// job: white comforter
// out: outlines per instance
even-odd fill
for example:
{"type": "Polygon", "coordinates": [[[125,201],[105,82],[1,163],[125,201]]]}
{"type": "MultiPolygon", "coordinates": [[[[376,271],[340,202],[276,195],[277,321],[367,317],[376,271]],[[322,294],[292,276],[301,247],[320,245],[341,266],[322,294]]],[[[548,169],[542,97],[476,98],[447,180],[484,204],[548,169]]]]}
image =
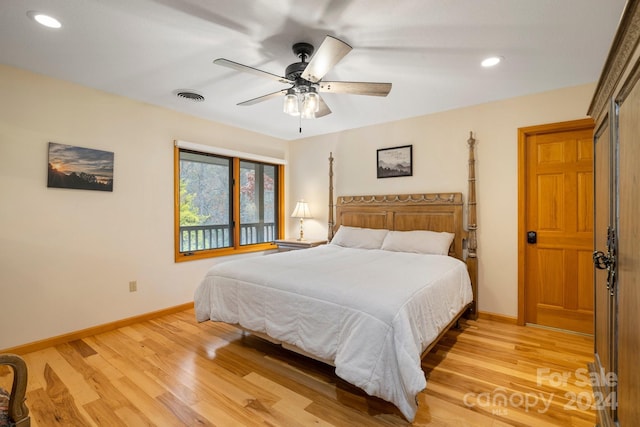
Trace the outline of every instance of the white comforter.
{"type": "Polygon", "coordinates": [[[468,274],[464,263],[452,257],[436,255],[425,255],[378,250],[346,248],[330,244],[310,249],[260,256],[218,264],[211,268],[195,292],[195,308],[197,321],[211,320],[237,324],[296,346],[320,358],[334,361],[337,375],[370,394],[394,403],[409,420],[413,421],[417,408],[415,396],[427,386],[421,366],[420,354],[473,297],[468,274]]]}

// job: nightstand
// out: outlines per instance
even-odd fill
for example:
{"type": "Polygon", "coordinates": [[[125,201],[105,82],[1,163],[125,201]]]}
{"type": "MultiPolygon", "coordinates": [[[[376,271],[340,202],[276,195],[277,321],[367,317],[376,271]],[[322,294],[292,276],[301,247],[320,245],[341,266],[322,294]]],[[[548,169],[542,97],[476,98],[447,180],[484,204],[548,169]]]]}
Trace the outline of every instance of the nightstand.
{"type": "Polygon", "coordinates": [[[294,238],[287,239],[275,240],[275,243],[278,247],[279,252],[294,250],[306,249],[325,244],[327,243],[327,240],[305,240],[307,239],[301,241],[294,238]]]}

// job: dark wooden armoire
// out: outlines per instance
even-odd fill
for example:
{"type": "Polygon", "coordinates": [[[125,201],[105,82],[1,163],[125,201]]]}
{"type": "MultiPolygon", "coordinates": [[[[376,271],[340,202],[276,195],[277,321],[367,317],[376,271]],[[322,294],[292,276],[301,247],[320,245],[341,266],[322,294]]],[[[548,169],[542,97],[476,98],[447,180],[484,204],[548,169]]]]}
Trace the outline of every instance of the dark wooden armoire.
{"type": "Polygon", "coordinates": [[[595,313],[595,361],[589,366],[594,384],[594,401],[598,410],[598,422],[600,426],[618,425],[623,427],[640,425],[640,45],[640,0],[629,0],[626,6],[588,113],[596,122],[594,137],[594,223],[595,313]]]}

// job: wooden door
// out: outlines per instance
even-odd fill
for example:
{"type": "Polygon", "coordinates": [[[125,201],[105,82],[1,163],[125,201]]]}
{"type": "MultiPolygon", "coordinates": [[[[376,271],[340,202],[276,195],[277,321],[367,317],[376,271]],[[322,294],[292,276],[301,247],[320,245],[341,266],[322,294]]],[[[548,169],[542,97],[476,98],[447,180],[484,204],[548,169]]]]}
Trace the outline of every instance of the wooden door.
{"type": "Polygon", "coordinates": [[[521,180],[520,243],[521,253],[519,301],[519,322],[536,324],[585,333],[593,334],[593,265],[592,261],[593,243],[593,120],[588,119],[520,129],[521,157],[521,180]]]}

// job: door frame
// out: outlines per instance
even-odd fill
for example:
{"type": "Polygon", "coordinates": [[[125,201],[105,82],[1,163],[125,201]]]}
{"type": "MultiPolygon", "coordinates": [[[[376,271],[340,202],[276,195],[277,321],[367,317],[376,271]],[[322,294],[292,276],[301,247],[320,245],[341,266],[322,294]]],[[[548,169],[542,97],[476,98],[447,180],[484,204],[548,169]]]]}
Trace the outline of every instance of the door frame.
{"type": "Polygon", "coordinates": [[[535,135],[556,132],[581,130],[594,127],[594,120],[590,118],[573,120],[547,124],[518,128],[518,241],[518,311],[517,324],[522,326],[525,325],[525,290],[526,286],[525,273],[527,266],[525,261],[526,235],[526,227],[525,216],[527,211],[526,196],[527,157],[526,142],[528,137],[535,135]]]}

